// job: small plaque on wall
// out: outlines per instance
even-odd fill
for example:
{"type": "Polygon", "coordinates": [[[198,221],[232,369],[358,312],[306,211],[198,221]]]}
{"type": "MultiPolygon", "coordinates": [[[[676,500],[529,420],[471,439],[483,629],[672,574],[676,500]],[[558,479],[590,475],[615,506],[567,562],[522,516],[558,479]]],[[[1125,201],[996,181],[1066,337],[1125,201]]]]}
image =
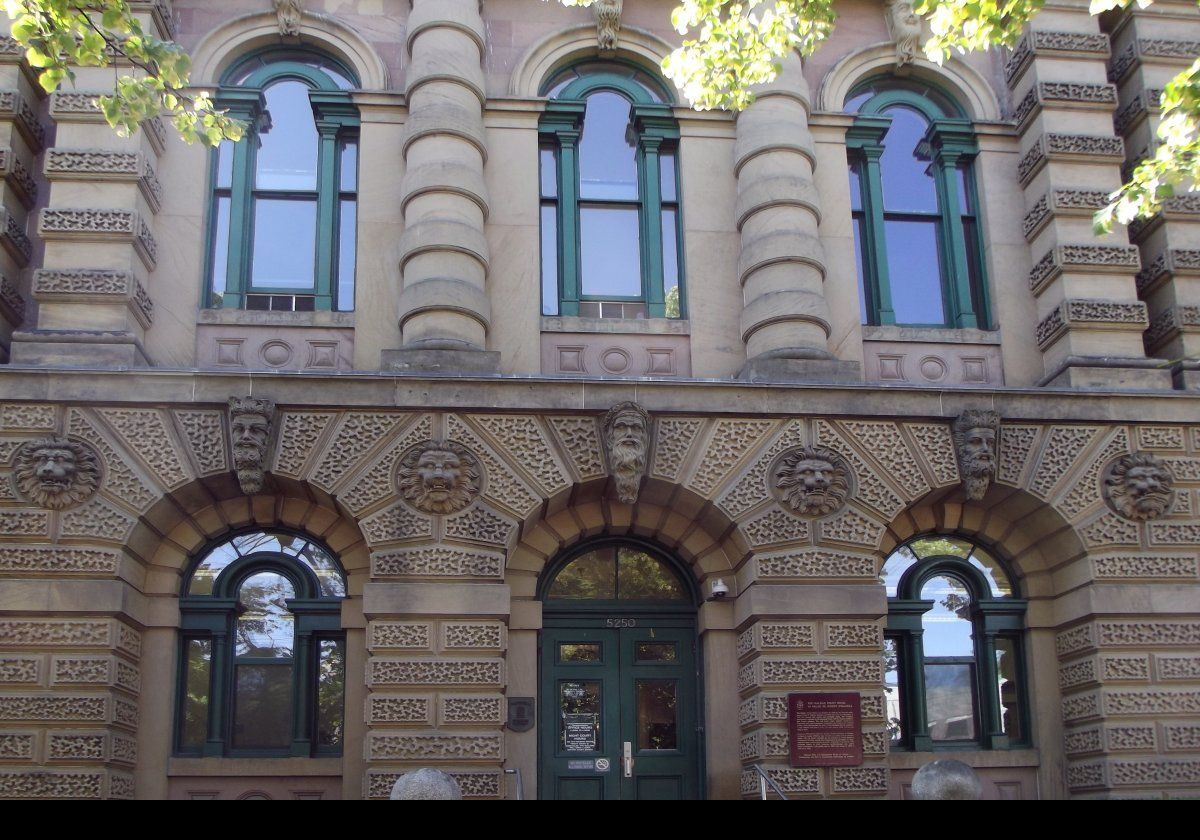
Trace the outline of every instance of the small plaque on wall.
{"type": "Polygon", "coordinates": [[[530,697],[513,697],[508,699],[508,728],[514,732],[525,732],[533,728],[534,724],[535,698],[530,697]]]}
{"type": "Polygon", "coordinates": [[[791,767],[842,766],[857,766],[863,763],[860,702],[858,693],[794,693],[788,695],[788,725],[791,767]]]}

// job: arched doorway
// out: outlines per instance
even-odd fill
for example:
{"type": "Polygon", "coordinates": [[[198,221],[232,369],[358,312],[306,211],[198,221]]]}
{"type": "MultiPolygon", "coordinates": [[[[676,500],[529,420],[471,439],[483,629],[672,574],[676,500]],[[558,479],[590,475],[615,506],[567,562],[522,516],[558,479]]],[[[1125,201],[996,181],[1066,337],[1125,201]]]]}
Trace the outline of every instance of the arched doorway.
{"type": "Polygon", "coordinates": [[[628,539],[608,539],[577,547],[550,566],[540,582],[539,596],[543,603],[543,628],[540,642],[539,707],[540,799],[695,799],[701,796],[700,686],[696,630],[697,591],[691,578],[673,559],[648,544],[628,539]]]}

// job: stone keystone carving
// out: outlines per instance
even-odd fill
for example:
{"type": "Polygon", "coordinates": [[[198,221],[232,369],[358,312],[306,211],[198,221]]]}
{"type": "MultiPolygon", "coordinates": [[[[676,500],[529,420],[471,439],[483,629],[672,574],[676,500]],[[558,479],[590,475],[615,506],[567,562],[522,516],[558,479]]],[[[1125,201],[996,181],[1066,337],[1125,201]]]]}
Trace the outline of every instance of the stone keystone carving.
{"type": "Polygon", "coordinates": [[[248,397],[234,397],[229,400],[230,432],[234,463],[241,490],[249,496],[262,491],[265,479],[268,446],[275,412],[275,404],[271,400],[248,397]]]}
{"type": "Polygon", "coordinates": [[[99,455],[89,446],[57,435],[25,443],[18,449],[14,459],[13,478],[18,494],[41,507],[53,510],[62,510],[85,502],[98,491],[101,479],[99,455]]]}
{"type": "Polygon", "coordinates": [[[966,410],[954,420],[952,430],[960,474],[967,497],[973,500],[982,499],[995,476],[997,467],[997,443],[1000,421],[998,413],[986,410],[966,410]]]}
{"type": "Polygon", "coordinates": [[[596,0],[592,6],[593,14],[596,22],[598,46],[601,51],[610,52],[616,50],[620,27],[620,16],[622,12],[622,0],[596,0]]]}
{"type": "Polygon", "coordinates": [[[896,46],[896,67],[903,67],[912,63],[916,57],[922,34],[922,25],[921,18],[915,14],[911,0],[889,0],[885,6],[885,14],[889,33],[896,46]]]}
{"type": "Polygon", "coordinates": [[[1167,466],[1150,454],[1132,454],[1123,456],[1111,463],[1104,472],[1103,489],[1106,503],[1121,516],[1136,521],[1144,521],[1158,518],[1169,512],[1175,499],[1172,487],[1174,478],[1167,466]]]}
{"type": "Polygon", "coordinates": [[[400,495],[414,508],[422,512],[442,515],[455,513],[469,506],[481,491],[481,468],[478,458],[464,446],[451,441],[434,441],[430,440],[416,445],[407,451],[398,464],[396,482],[400,495]]]}
{"type": "Polygon", "coordinates": [[[828,448],[817,446],[788,449],[778,457],[770,471],[773,478],[772,492],[784,507],[796,514],[807,516],[824,516],[842,509],[850,493],[850,473],[842,457],[828,448]]]}
{"type": "Polygon", "coordinates": [[[301,21],[303,13],[300,0],[272,0],[277,16],[280,35],[285,36],[298,36],[300,32],[301,21]]]}
{"type": "Polygon", "coordinates": [[[603,428],[610,469],[620,501],[627,504],[636,504],[642,478],[645,472],[649,442],[650,418],[645,409],[633,402],[622,402],[613,406],[606,415],[603,422],[603,428]]]}

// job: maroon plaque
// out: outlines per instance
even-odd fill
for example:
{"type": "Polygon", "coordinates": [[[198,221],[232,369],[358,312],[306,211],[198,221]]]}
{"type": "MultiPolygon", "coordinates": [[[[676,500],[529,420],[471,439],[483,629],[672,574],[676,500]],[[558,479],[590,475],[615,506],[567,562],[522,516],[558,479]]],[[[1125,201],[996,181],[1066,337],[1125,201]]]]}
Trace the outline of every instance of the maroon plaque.
{"type": "Polygon", "coordinates": [[[788,723],[791,767],[836,766],[857,766],[863,763],[860,702],[858,693],[796,693],[788,695],[788,723]]]}

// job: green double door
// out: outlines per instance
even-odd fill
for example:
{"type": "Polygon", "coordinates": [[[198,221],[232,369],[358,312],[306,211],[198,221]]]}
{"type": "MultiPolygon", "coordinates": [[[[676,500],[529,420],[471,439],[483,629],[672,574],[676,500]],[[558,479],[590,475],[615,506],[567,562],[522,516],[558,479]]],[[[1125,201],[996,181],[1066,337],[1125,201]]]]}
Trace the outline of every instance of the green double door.
{"type": "Polygon", "coordinates": [[[616,622],[635,626],[576,628],[548,627],[541,632],[540,749],[540,796],[544,799],[588,800],[611,799],[679,800],[699,798],[701,746],[698,730],[697,676],[694,625],[689,621],[667,621],[660,624],[642,618],[616,622]]]}

